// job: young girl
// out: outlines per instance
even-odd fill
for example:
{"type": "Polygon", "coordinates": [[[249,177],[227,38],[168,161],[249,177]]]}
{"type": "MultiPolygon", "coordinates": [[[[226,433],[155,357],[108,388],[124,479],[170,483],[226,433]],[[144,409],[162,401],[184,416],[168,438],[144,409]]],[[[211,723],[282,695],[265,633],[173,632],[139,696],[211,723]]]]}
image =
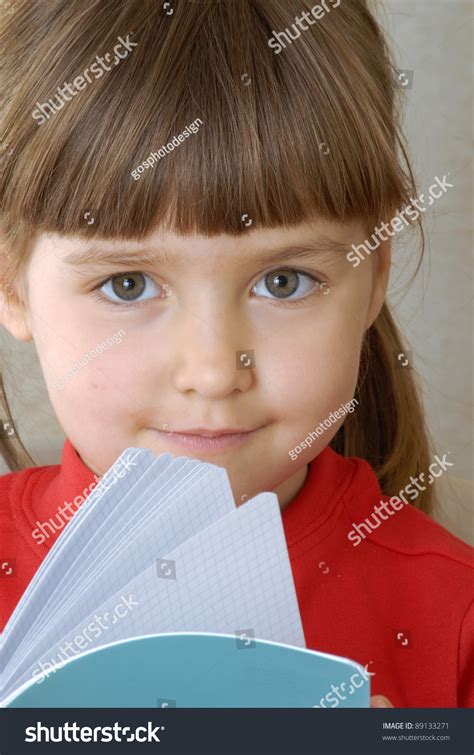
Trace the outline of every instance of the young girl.
{"type": "MultiPolygon", "coordinates": [[[[471,549],[431,520],[433,480],[453,462],[431,453],[413,372],[401,365],[402,342],[386,302],[392,238],[374,231],[406,209],[410,224],[420,220],[412,206],[418,195],[398,122],[396,75],[381,31],[365,0],[334,0],[312,6],[308,0],[255,0],[157,3],[153,0],[51,0],[46,3],[17,0],[2,30],[3,97],[1,134],[5,145],[1,176],[0,321],[16,340],[34,340],[53,408],[67,437],[60,466],[36,467],[19,440],[4,397],[2,447],[11,472],[0,479],[1,557],[9,566],[0,582],[2,628],[61,530],[57,511],[73,506],[128,446],[186,455],[226,467],[238,506],[261,491],[275,491],[279,497],[307,647],[352,658],[367,667],[373,693],[401,707],[457,707],[473,705],[472,675],[473,633],[471,549]],[[57,521],[57,525],[38,538],[38,524],[57,521]]],[[[317,703],[334,708],[333,699],[317,703]]]]}

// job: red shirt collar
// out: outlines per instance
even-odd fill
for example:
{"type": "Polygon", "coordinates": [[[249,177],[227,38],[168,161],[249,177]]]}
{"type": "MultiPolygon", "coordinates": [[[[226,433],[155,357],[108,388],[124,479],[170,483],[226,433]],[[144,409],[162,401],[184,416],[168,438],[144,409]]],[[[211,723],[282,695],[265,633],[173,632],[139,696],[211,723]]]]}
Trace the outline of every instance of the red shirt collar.
{"type": "MultiPolygon", "coordinates": [[[[288,545],[294,544],[316,529],[321,529],[323,534],[332,518],[353,478],[356,466],[354,462],[339,455],[327,446],[308,466],[308,471],[304,484],[293,500],[286,506],[282,513],[282,518],[288,545]]],[[[43,522],[56,515],[60,506],[66,503],[80,505],[80,496],[87,496],[99,479],[85,464],[69,440],[67,439],[63,447],[61,465],[44,468],[44,473],[54,473],[43,488],[40,495],[32,495],[33,507],[33,515],[36,520],[43,522]]],[[[49,548],[56,538],[52,537],[48,543],[49,548]]]]}
{"type": "Polygon", "coordinates": [[[309,465],[307,477],[302,487],[295,497],[282,512],[282,517],[288,546],[294,545],[315,530],[320,530],[319,537],[323,538],[340,508],[343,498],[353,479],[356,472],[356,461],[341,456],[327,446],[309,465]]]}
{"type": "MultiPolygon", "coordinates": [[[[39,497],[33,496],[33,514],[40,522],[45,521],[57,514],[58,508],[66,503],[73,504],[76,497],[87,495],[91,492],[91,486],[100,479],[86,466],[69,440],[67,439],[64,444],[60,466],[45,468],[45,472],[51,470],[56,472],[43,489],[39,497]]],[[[77,505],[81,502],[77,500],[77,505]]]]}

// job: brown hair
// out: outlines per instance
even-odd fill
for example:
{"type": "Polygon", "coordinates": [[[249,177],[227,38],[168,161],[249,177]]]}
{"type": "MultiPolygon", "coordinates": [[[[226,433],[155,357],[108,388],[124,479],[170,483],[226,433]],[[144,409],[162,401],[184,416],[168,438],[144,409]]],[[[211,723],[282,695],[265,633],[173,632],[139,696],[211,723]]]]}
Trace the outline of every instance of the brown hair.
{"type": "MultiPolygon", "coordinates": [[[[383,34],[366,0],[329,0],[333,8],[278,55],[267,45],[273,31],[285,31],[303,10],[310,12],[313,0],[230,0],[213,2],[173,0],[167,11],[153,0],[16,0],[13,14],[6,17],[0,37],[5,98],[1,132],[12,148],[0,178],[0,231],[3,244],[3,283],[20,280],[36,233],[49,231],[109,238],[139,238],[151,230],[157,221],[179,233],[236,234],[246,232],[240,216],[247,212],[256,228],[289,226],[317,216],[343,221],[363,219],[369,229],[407,204],[417,191],[401,131],[396,75],[383,34]],[[137,46],[121,64],[91,82],[39,126],[31,111],[54,96],[61,82],[71,82],[128,33],[137,46]],[[199,131],[135,182],[130,173],[150,154],[199,117],[203,124],[199,131]],[[95,223],[89,227],[84,220],[85,212],[94,210],[95,223]]],[[[385,493],[393,495],[429,465],[430,449],[414,372],[398,368],[395,356],[404,347],[386,303],[364,339],[356,397],[359,405],[331,443],[340,453],[362,457],[374,467],[385,493]]],[[[8,462],[16,469],[23,465],[17,449],[4,435],[0,442],[8,462]]],[[[432,491],[428,488],[415,505],[429,511],[432,491]]]]}

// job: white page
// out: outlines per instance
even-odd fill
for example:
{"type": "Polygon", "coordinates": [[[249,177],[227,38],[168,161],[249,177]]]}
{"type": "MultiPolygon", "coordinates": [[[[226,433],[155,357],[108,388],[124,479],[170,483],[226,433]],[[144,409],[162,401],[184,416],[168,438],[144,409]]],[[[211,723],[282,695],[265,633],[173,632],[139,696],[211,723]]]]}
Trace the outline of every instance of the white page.
{"type": "Polygon", "coordinates": [[[164,509],[168,506],[178,490],[184,489],[203,473],[199,468],[199,462],[181,458],[173,460],[165,469],[160,471],[155,459],[146,472],[121,499],[121,511],[117,511],[117,506],[108,504],[108,499],[103,499],[102,506],[108,506],[111,514],[97,529],[93,529],[93,522],[88,522],[90,533],[88,538],[82,535],[82,540],[85,544],[82,549],[76,548],[78,555],[68,568],[73,575],[76,589],[71,592],[66,575],[60,588],[54,592],[54,600],[48,603],[46,617],[41,624],[35,622],[35,636],[55,620],[58,606],[62,613],[67,612],[69,607],[89,585],[94,578],[123,547],[125,542],[132,542],[139,532],[164,509]]]}
{"type": "MultiPolygon", "coordinates": [[[[123,537],[113,549],[107,544],[107,551],[85,582],[81,580],[80,590],[73,592],[69,601],[64,607],[64,611],[77,610],[77,604],[86,592],[94,592],[96,583],[98,591],[106,573],[113,581],[112,589],[117,590],[139,573],[163,552],[167,552],[234,509],[235,505],[231,488],[225,469],[198,462],[199,466],[193,470],[193,475],[177,477],[172,490],[166,491],[165,486],[159,490],[160,505],[151,510],[146,516],[138,518],[137,524],[129,533],[126,529],[123,537]]],[[[102,595],[101,603],[109,595],[102,595]]]]}
{"type": "Polygon", "coordinates": [[[84,528],[85,523],[94,521],[96,529],[109,518],[120,517],[121,510],[127,515],[126,495],[132,494],[134,487],[153,466],[167,468],[173,461],[171,454],[164,454],[158,459],[150,450],[130,448],[125,450],[103,477],[81,508],[74,515],[42,563],[6,627],[4,634],[2,652],[4,668],[1,684],[5,684],[14,668],[14,654],[20,650],[24,653],[42,624],[42,619],[47,623],[48,614],[47,610],[56,590],[60,591],[64,586],[70,589],[70,584],[57,577],[56,572],[63,578],[86,546],[94,527],[84,528]],[[116,477],[116,471],[125,465],[127,474],[121,479],[116,477]]]}
{"type": "MultiPolygon", "coordinates": [[[[100,482],[87,498],[87,503],[85,503],[77,510],[65,529],[60,534],[54,546],[43,561],[21,598],[11,616],[2,634],[3,645],[2,649],[5,659],[11,654],[10,647],[15,647],[22,639],[23,635],[16,631],[16,625],[24,615],[32,613],[37,615],[45,594],[43,587],[53,559],[58,566],[65,553],[66,564],[70,556],[68,544],[74,537],[83,520],[96,515],[95,507],[104,495],[104,487],[113,476],[114,465],[106,473],[100,482]],[[40,605],[36,603],[39,593],[40,605]]],[[[137,458],[138,452],[144,449],[127,449],[117,461],[130,458],[136,463],[135,476],[140,477],[142,472],[147,468],[155,457],[151,452],[146,452],[137,458]],[[130,455],[130,451],[136,452],[130,455]]],[[[107,507],[101,507],[100,512],[97,516],[106,516],[109,512],[107,507]]],[[[171,458],[167,459],[165,455],[163,459],[163,464],[168,464],[171,458]]],[[[118,487],[120,491],[122,480],[119,480],[118,487]]]]}
{"type": "MultiPolygon", "coordinates": [[[[58,633],[58,640],[40,660],[45,664],[55,660],[66,640],[72,641],[99,616],[111,616],[123,597],[132,596],[138,603],[127,614],[110,625],[88,644],[87,650],[124,639],[156,633],[190,631],[234,634],[237,630],[252,630],[255,637],[305,648],[304,636],[277,496],[271,493],[263,493],[240,507],[168,554],[166,560],[174,563],[176,579],[158,577],[156,564],[149,568],[101,606],[90,605],[89,615],[70,633],[58,633]]],[[[39,664],[34,664],[23,675],[15,677],[15,688],[28,680],[39,664]]]]}
{"type": "Polygon", "coordinates": [[[46,627],[34,640],[27,652],[14,656],[9,676],[5,678],[5,682],[17,675],[47,649],[58,635],[58,623],[63,633],[73,628],[87,614],[89,605],[99,606],[124,585],[151,564],[155,563],[157,558],[175,548],[234,509],[235,505],[225,469],[198,462],[200,476],[193,480],[190,487],[177,485],[172,504],[159,511],[159,515],[142,531],[137,539],[124,543],[115,560],[109,562],[96,575],[88,590],[82,592],[80,598],[57,616],[46,627]]]}
{"type": "MultiPolygon", "coordinates": [[[[169,453],[156,457],[150,450],[130,448],[124,451],[87,499],[87,507],[83,507],[76,513],[51,550],[32,581],[29,599],[20,614],[15,616],[16,626],[14,637],[9,636],[2,653],[5,664],[1,682],[5,684],[41,632],[47,630],[51,608],[56,604],[63,610],[62,600],[71,593],[70,584],[80,582],[79,575],[87,560],[86,555],[91,544],[101,534],[100,548],[104,547],[105,538],[108,531],[114,532],[116,519],[123,523],[134,513],[133,505],[136,492],[142,490],[146,479],[152,487],[159,470],[166,485],[171,485],[169,474],[171,467],[176,470],[176,485],[180,485],[179,469],[190,466],[196,468],[202,463],[185,457],[173,458],[169,453]],[[108,485],[114,478],[114,469],[132,459],[133,466],[128,469],[126,477],[116,480],[113,486],[108,485]],[[73,581],[67,579],[67,573],[73,573],[73,581]],[[60,580],[56,576],[56,572],[60,575],[60,580]]],[[[151,505],[155,505],[151,494],[151,505]]]]}

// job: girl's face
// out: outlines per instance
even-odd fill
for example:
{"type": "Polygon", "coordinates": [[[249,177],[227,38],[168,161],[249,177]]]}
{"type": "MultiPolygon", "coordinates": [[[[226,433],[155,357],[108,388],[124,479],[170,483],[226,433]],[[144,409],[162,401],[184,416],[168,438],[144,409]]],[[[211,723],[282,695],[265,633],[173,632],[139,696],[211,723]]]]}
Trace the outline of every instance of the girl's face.
{"type": "Polygon", "coordinates": [[[356,384],[362,337],[381,309],[387,283],[389,247],[385,244],[355,269],[344,256],[353,243],[363,243],[367,234],[363,225],[320,222],[284,229],[251,230],[240,236],[181,236],[158,229],[142,241],[101,241],[45,234],[36,241],[25,275],[27,302],[23,308],[3,308],[3,322],[17,338],[34,339],[53,407],[66,434],[90,470],[103,475],[125,448],[132,446],[196,458],[226,467],[237,504],[263,490],[275,490],[283,507],[292,499],[304,482],[308,464],[330,441],[342,422],[341,418],[296,457],[288,453],[344,402],[352,400],[356,384]],[[178,435],[181,431],[217,434],[231,430],[245,434],[225,440],[178,435]]]}

